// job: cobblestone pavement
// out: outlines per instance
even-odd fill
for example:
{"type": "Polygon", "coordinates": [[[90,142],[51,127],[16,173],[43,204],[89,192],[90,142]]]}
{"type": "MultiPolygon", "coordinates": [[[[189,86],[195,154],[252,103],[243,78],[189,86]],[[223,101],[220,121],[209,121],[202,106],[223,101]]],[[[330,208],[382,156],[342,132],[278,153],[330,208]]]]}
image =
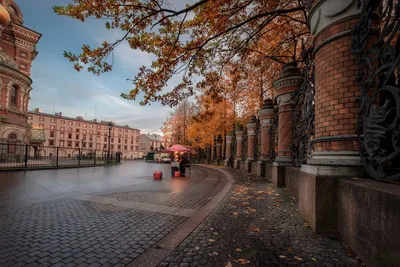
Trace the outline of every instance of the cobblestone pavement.
{"type": "Polygon", "coordinates": [[[103,194],[103,196],[112,197],[125,201],[127,200],[150,203],[160,205],[190,209],[198,209],[204,205],[216,194],[220,191],[225,184],[226,180],[225,175],[217,170],[210,169],[206,170],[201,168],[197,168],[191,171],[195,173],[196,179],[186,179],[187,181],[186,185],[178,191],[168,194],[149,192],[121,192],[110,194],[103,194]]]}
{"type": "Polygon", "coordinates": [[[362,266],[363,264],[340,242],[315,234],[298,213],[296,200],[288,191],[280,189],[274,189],[270,183],[259,181],[248,182],[251,176],[243,172],[237,170],[232,171],[235,183],[230,193],[211,215],[196,228],[159,266],[178,266],[182,267],[193,266],[224,266],[228,267],[235,266],[362,266]]]}
{"type": "MultiPolygon", "coordinates": [[[[175,213],[167,214],[160,211],[151,211],[118,206],[118,202],[107,203],[95,200],[80,199],[88,193],[75,194],[58,199],[32,199],[32,204],[14,205],[18,200],[11,199],[10,206],[4,201],[4,206],[0,208],[0,266],[123,266],[128,265],[162,240],[169,237],[174,230],[188,222],[189,215],[179,216],[175,213]]],[[[107,195],[117,197],[125,203],[134,202],[155,203],[163,207],[171,206],[171,210],[183,208],[199,209],[209,201],[227,182],[227,178],[218,171],[195,167],[192,171],[192,177],[172,178],[167,177],[161,181],[153,180],[146,171],[133,169],[137,173],[135,179],[116,168],[107,170],[103,174],[99,168],[95,170],[100,173],[98,190],[93,192],[97,187],[91,186],[89,195],[102,196],[107,195]],[[109,189],[107,189],[107,173],[110,177],[109,189]],[[115,185],[124,185],[116,189],[115,185]],[[137,196],[144,196],[139,201],[137,196]],[[117,177],[121,173],[125,177],[117,177]]],[[[24,177],[20,176],[16,182],[13,177],[7,177],[6,186],[0,188],[6,193],[10,184],[21,184],[26,187],[27,183],[23,182],[24,177]]],[[[58,183],[68,183],[73,179],[76,184],[80,180],[63,174],[63,170],[59,170],[58,183]]],[[[82,178],[89,187],[89,181],[96,182],[94,172],[82,178]]],[[[151,171],[164,167],[163,165],[140,164],[151,171]]],[[[35,172],[36,178],[30,178],[29,183],[41,181],[40,172],[35,172]]],[[[46,180],[46,185],[50,183],[50,175],[46,180]]],[[[124,170],[131,170],[125,164],[124,170]]],[[[24,188],[25,192],[29,192],[28,188],[24,188]]],[[[14,185],[11,190],[16,190],[14,185]]]]}
{"type": "Polygon", "coordinates": [[[123,208],[91,202],[69,199],[62,199],[54,201],[35,204],[22,208],[5,212],[0,214],[1,225],[0,230],[0,266],[117,266],[127,264],[136,258],[185,220],[185,217],[175,216],[123,208]]]}

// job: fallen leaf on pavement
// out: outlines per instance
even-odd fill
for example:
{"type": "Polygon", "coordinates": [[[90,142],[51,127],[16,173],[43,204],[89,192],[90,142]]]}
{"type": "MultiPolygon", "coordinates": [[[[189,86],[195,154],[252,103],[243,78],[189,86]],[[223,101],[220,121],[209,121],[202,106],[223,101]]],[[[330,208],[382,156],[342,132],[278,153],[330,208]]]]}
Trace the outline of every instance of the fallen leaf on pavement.
{"type": "Polygon", "coordinates": [[[280,204],[274,204],[274,206],[279,207],[280,207],[280,204]]]}
{"type": "Polygon", "coordinates": [[[243,251],[239,248],[236,248],[237,253],[238,252],[243,251]]]}
{"type": "Polygon", "coordinates": [[[195,249],[198,250],[201,248],[197,246],[196,245],[195,249]]]}
{"type": "Polygon", "coordinates": [[[278,255],[280,256],[278,257],[283,259],[287,257],[283,255],[278,255]]]}
{"type": "Polygon", "coordinates": [[[229,262],[224,266],[227,267],[232,267],[232,266],[231,262],[229,262]]]}
{"type": "Polygon", "coordinates": [[[208,239],[209,242],[215,242],[215,240],[213,239],[208,239]]]}
{"type": "Polygon", "coordinates": [[[316,261],[316,258],[312,258],[313,261],[316,261]]]}
{"type": "Polygon", "coordinates": [[[250,263],[250,261],[246,259],[238,259],[238,263],[242,265],[246,265],[250,263]]]}
{"type": "Polygon", "coordinates": [[[248,202],[243,202],[242,204],[244,205],[248,205],[250,203],[248,202]]]}
{"type": "Polygon", "coordinates": [[[294,256],[295,259],[299,261],[303,260],[303,259],[297,256],[294,256]]]}
{"type": "Polygon", "coordinates": [[[235,216],[236,216],[240,213],[236,212],[231,213],[235,216]]]}
{"type": "Polygon", "coordinates": [[[260,228],[254,227],[253,228],[252,226],[251,231],[256,232],[260,232],[260,228]]]}

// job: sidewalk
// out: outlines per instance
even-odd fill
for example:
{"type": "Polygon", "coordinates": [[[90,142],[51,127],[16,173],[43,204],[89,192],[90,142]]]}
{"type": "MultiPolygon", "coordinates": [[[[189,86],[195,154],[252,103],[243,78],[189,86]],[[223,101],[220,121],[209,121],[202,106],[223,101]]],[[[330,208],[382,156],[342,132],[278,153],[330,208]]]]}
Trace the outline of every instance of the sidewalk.
{"type": "Polygon", "coordinates": [[[261,181],[245,172],[238,170],[230,170],[235,181],[231,191],[213,213],[194,230],[159,266],[177,266],[181,267],[190,266],[223,266],[227,267],[236,266],[366,266],[341,243],[314,233],[298,212],[296,199],[287,190],[273,188],[270,182],[261,181]]]}

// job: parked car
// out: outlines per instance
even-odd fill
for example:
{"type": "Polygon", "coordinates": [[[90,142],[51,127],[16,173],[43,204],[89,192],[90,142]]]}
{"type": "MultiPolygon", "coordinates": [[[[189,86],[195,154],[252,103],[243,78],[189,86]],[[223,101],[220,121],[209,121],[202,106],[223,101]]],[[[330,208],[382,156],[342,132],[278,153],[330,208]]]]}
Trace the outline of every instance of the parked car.
{"type": "Polygon", "coordinates": [[[164,156],[161,158],[161,162],[164,163],[171,163],[171,158],[169,157],[164,156]]]}

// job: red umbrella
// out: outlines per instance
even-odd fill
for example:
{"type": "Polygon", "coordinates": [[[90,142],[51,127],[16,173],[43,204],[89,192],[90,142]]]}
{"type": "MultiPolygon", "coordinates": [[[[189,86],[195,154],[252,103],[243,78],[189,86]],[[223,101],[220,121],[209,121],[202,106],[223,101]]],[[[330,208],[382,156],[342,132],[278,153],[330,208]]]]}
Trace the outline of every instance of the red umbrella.
{"type": "Polygon", "coordinates": [[[178,144],[175,144],[170,147],[164,150],[164,152],[191,152],[191,149],[188,148],[182,145],[178,144]]]}

